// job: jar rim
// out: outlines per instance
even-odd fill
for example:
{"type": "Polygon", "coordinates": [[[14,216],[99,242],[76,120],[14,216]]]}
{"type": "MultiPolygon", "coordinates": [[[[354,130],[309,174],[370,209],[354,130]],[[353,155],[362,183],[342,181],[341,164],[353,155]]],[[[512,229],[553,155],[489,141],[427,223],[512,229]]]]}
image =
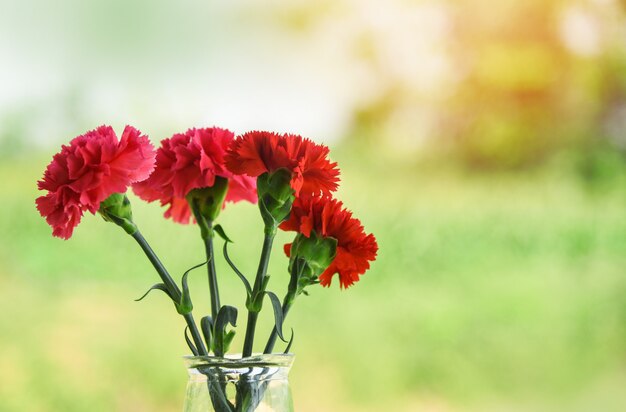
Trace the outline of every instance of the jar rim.
{"type": "Polygon", "coordinates": [[[217,367],[239,368],[258,367],[291,367],[295,358],[294,353],[283,353],[266,354],[256,353],[249,357],[242,358],[240,354],[228,354],[224,357],[184,355],[183,359],[187,368],[208,367],[214,366],[217,367]]]}

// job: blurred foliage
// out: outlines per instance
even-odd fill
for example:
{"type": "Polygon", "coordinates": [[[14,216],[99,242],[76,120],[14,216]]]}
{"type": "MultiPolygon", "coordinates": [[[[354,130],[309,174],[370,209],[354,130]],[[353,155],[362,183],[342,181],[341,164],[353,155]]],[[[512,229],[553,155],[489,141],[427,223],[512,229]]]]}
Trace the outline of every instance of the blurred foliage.
{"type": "MultiPolygon", "coordinates": [[[[453,69],[445,92],[438,92],[438,96],[425,96],[398,78],[386,82],[380,94],[355,109],[352,136],[359,140],[366,139],[397,144],[403,140],[402,134],[416,133],[408,123],[397,129],[398,115],[410,108],[414,125],[419,131],[421,118],[436,106],[434,130],[422,130],[421,140],[427,142],[426,149],[440,153],[446,159],[455,159],[472,169],[521,169],[544,164],[560,152],[578,151],[583,155],[605,153],[613,160],[620,158],[608,153],[626,151],[626,47],[621,30],[626,20],[621,4],[609,2],[574,2],[558,0],[506,1],[468,0],[447,2],[446,15],[450,20],[450,31],[445,38],[445,53],[453,69]]],[[[370,64],[380,66],[385,54],[375,47],[366,54],[370,64]]],[[[598,161],[597,157],[586,161],[587,166],[598,161]]],[[[399,151],[407,150],[406,145],[400,145],[399,151]]]]}
{"type": "MultiPolygon", "coordinates": [[[[448,121],[453,127],[450,137],[455,139],[456,147],[463,159],[471,165],[477,167],[517,168],[544,162],[552,153],[578,145],[583,151],[595,140],[603,137],[607,113],[624,98],[626,89],[615,78],[623,72],[611,62],[624,60],[626,49],[621,43],[618,49],[608,45],[595,56],[588,58],[577,56],[567,49],[560,34],[559,17],[567,3],[560,1],[536,1],[501,2],[465,1],[458,11],[456,22],[456,56],[464,76],[452,101],[452,110],[448,121]],[[488,22],[487,17],[491,12],[501,17],[488,22]],[[476,6],[489,9],[489,13],[475,12],[476,6]],[[484,18],[465,18],[470,13],[484,18]]],[[[593,10],[588,10],[589,18],[593,18],[593,10]]],[[[601,143],[606,147],[610,146],[608,141],[601,143]]]]}
{"type": "MultiPolygon", "coordinates": [[[[193,27],[205,27],[198,23],[209,17],[220,34],[237,34],[238,25],[267,36],[279,58],[295,47],[310,48],[310,61],[298,55],[294,62],[304,66],[317,65],[310,80],[315,85],[321,78],[335,75],[338,86],[337,99],[344,93],[350,95],[345,124],[334,127],[357,144],[381,149],[416,159],[436,155],[443,161],[457,162],[470,170],[518,170],[544,165],[563,153],[606,153],[612,162],[620,158],[610,152],[626,152],[626,14],[622,3],[612,0],[510,0],[495,2],[484,0],[390,1],[387,5],[371,1],[342,0],[338,1],[274,3],[214,8],[197,5],[193,27]],[[321,71],[328,64],[330,71],[321,71]]],[[[189,12],[173,6],[147,7],[145,0],[128,9],[119,2],[77,10],[76,29],[85,36],[60,37],[86,53],[123,58],[140,50],[142,64],[130,64],[127,72],[144,71],[145,64],[165,52],[174,62],[188,50],[212,73],[226,76],[208,63],[228,51],[229,47],[218,48],[215,32],[186,29],[177,35],[190,49],[179,47],[172,26],[162,33],[159,22],[167,15],[175,23],[185,19],[189,12]],[[125,29],[112,35],[101,33],[108,23],[100,18],[101,12],[120,21],[125,29]],[[138,28],[125,24],[141,15],[150,22],[138,28]],[[119,36],[130,39],[120,46],[119,36]],[[85,46],[94,39],[95,48],[85,46]]],[[[29,136],[42,134],[38,125],[52,105],[67,126],[63,132],[91,126],[93,105],[107,106],[115,113],[130,111],[136,119],[149,96],[142,96],[138,88],[127,94],[116,88],[107,96],[108,83],[92,85],[89,78],[76,77],[65,87],[73,96],[29,102],[22,113],[19,105],[0,115],[0,157],[24,150],[29,136]]],[[[596,157],[581,161],[580,175],[589,183],[611,173],[609,168],[589,179],[589,164],[603,162],[596,157]]],[[[249,72],[273,72],[275,67],[259,65],[234,75],[246,80],[249,72]]],[[[203,70],[184,72],[198,84],[206,80],[203,70]]],[[[169,76],[170,70],[182,73],[183,65],[155,65],[169,76]]],[[[234,60],[236,68],[251,62],[234,60]]],[[[52,135],[47,141],[61,141],[60,135],[52,135]]],[[[290,88],[292,77],[280,81],[290,88]]],[[[165,119],[156,128],[168,128],[165,119]]],[[[138,81],[130,75],[134,88],[138,81]]],[[[118,120],[131,120],[122,114],[118,120]]],[[[213,119],[209,110],[204,118],[213,119]]]]}

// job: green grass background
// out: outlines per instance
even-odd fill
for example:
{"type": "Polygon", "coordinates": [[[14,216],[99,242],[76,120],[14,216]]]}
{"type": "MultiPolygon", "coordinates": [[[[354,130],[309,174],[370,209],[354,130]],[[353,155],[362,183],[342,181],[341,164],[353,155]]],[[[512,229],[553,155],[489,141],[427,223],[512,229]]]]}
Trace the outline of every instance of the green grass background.
{"type": "MultiPolygon", "coordinates": [[[[379,257],[359,283],[349,290],[313,288],[310,296],[299,299],[285,324],[294,328],[296,361],[290,378],[297,411],[626,411],[626,187],[623,175],[603,189],[592,190],[557,167],[523,174],[467,175],[458,170],[399,162],[344,147],[335,148],[333,155],[343,169],[340,197],[379,241],[379,257]]],[[[35,210],[36,184],[52,152],[5,159],[0,163],[0,411],[177,411],[182,407],[186,376],[181,358],[186,352],[182,320],[161,294],[155,294],[140,303],[132,302],[158,279],[132,239],[116,227],[88,214],[69,241],[52,238],[49,228],[35,210]]],[[[157,204],[145,204],[132,197],[135,219],[170,271],[178,277],[185,269],[204,260],[197,229],[163,220],[157,204]]],[[[235,242],[230,253],[243,271],[250,276],[256,267],[263,232],[256,208],[247,204],[230,205],[219,219],[235,242]]],[[[243,287],[220,258],[218,266],[223,302],[243,307],[243,287]]],[[[270,266],[271,288],[281,295],[287,283],[286,263],[281,247],[292,235],[281,233],[270,266]]],[[[208,311],[208,295],[204,270],[190,275],[196,318],[208,311]]],[[[271,326],[271,311],[266,308],[258,333],[257,350],[264,342],[271,326]]],[[[239,333],[232,347],[241,351],[245,315],[240,314],[239,333]]]]}

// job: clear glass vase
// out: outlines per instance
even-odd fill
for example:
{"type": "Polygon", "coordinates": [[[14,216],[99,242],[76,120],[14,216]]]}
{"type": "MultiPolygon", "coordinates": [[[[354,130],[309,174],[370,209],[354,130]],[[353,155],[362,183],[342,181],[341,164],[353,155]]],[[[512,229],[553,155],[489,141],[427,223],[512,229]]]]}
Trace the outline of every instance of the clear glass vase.
{"type": "Polygon", "coordinates": [[[185,356],[185,361],[189,376],[184,405],[184,412],[290,412],[294,410],[292,398],[288,380],[288,375],[295,356],[291,354],[263,354],[242,359],[236,355],[221,358],[209,356],[185,356]]]}

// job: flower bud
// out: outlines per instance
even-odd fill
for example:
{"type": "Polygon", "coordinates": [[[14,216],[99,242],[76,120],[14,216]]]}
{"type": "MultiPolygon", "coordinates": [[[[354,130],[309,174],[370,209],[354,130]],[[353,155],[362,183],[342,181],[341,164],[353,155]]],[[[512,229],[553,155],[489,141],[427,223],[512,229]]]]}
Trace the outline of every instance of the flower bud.
{"type": "Polygon", "coordinates": [[[138,230],[132,219],[132,213],[130,201],[124,193],[114,193],[107,198],[101,203],[98,211],[104,219],[106,221],[112,222],[123,228],[127,233],[132,235],[138,230]]]}

